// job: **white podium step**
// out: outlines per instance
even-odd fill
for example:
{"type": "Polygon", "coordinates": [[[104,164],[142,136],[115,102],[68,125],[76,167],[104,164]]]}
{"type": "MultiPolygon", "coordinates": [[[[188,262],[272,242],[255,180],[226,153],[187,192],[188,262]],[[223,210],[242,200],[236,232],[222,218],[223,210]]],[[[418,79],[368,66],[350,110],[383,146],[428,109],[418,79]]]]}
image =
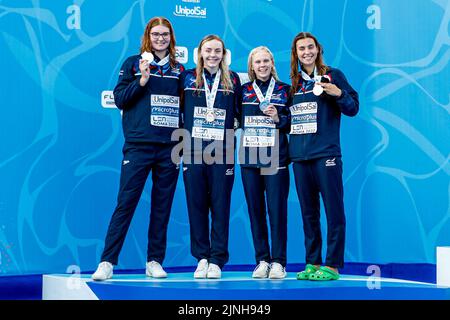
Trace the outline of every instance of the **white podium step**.
{"type": "Polygon", "coordinates": [[[376,288],[371,285],[374,280],[372,277],[341,274],[340,280],[326,282],[300,281],[296,279],[296,272],[289,272],[284,280],[260,279],[253,279],[250,271],[223,271],[221,279],[193,279],[193,272],[171,272],[166,279],[157,279],[146,277],[145,273],[137,274],[115,274],[112,279],[98,282],[92,281],[89,274],[75,275],[67,274],[43,276],[43,300],[50,300],[194,300],[324,300],[386,300],[402,300],[406,299],[419,300],[450,300],[450,288],[437,288],[437,284],[390,278],[376,278],[379,284],[376,288]]]}
{"type": "Polygon", "coordinates": [[[62,276],[58,275],[43,275],[42,294],[43,300],[99,300],[98,298],[86,283],[91,280],[90,277],[76,277],[69,275],[62,276]]]}
{"type": "Polygon", "coordinates": [[[450,246],[445,246],[447,247],[437,247],[437,260],[436,265],[437,271],[436,276],[437,274],[437,286],[444,287],[450,287],[450,246]]]}

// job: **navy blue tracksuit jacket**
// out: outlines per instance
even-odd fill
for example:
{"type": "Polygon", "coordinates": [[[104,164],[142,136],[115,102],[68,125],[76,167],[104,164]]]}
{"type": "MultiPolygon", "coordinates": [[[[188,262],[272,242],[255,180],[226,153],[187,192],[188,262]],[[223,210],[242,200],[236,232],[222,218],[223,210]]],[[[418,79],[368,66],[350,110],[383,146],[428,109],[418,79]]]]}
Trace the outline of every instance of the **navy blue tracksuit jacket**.
{"type": "Polygon", "coordinates": [[[340,140],[340,123],[341,115],[355,116],[359,109],[359,101],[357,92],[351,87],[344,75],[340,70],[330,67],[327,73],[332,83],[342,90],[342,94],[339,98],[328,95],[324,92],[319,97],[313,94],[314,81],[307,81],[300,78],[298,90],[293,97],[293,102],[290,108],[291,116],[291,123],[289,147],[289,154],[293,164],[295,181],[302,212],[306,251],[306,263],[318,265],[322,263],[322,241],[320,225],[320,206],[319,193],[322,197],[327,217],[327,252],[325,265],[338,268],[343,267],[344,261],[345,235],[345,217],[343,199],[342,166],[340,140]]]}
{"type": "Polygon", "coordinates": [[[194,68],[182,74],[181,83],[183,94],[182,110],[184,122],[184,128],[191,134],[191,138],[185,142],[192,147],[183,149],[183,173],[190,225],[191,251],[193,256],[198,260],[205,259],[221,267],[229,260],[228,241],[231,193],[234,180],[234,136],[233,131],[235,119],[239,119],[240,101],[240,83],[238,75],[234,72],[230,72],[233,87],[228,90],[220,84],[214,104],[215,121],[211,122],[205,121],[206,103],[204,86],[212,87],[216,74],[211,75],[205,68],[205,76],[207,81],[199,90],[195,86],[196,72],[194,68]],[[209,223],[209,214],[211,210],[211,233],[209,223]],[[231,136],[226,134],[226,129],[231,130],[231,136]]]}
{"type": "MultiPolygon", "coordinates": [[[[260,102],[254,89],[253,82],[246,83],[242,87],[242,107],[241,126],[243,130],[239,154],[241,165],[241,175],[250,219],[256,262],[264,261],[269,263],[276,262],[286,266],[287,226],[287,201],[289,189],[288,148],[287,130],[289,126],[289,120],[290,86],[277,80],[269,102],[277,108],[279,122],[275,124],[272,119],[261,111],[259,106],[260,102]],[[272,251],[270,248],[268,238],[268,229],[266,219],[266,211],[269,217],[272,251]]],[[[265,97],[270,83],[270,79],[264,82],[257,78],[256,83],[265,97]]]]}
{"type": "MultiPolygon", "coordinates": [[[[114,90],[114,95],[116,106],[123,111],[122,123],[125,140],[117,205],[111,219],[106,237],[102,260],[116,265],[130,224],[150,171],[153,171],[152,182],[150,221],[148,237],[147,261],[157,260],[161,264],[165,256],[167,228],[179,170],[179,166],[171,161],[171,149],[176,142],[171,141],[171,133],[180,126],[180,114],[179,77],[184,68],[180,63],[172,67],[169,62],[162,66],[155,64],[150,65],[150,78],[145,86],[141,86],[139,82],[141,77],[139,66],[140,55],[135,55],[126,59],[121,68],[118,82],[114,90]]],[[[155,54],[155,62],[161,61],[155,54]]]]}

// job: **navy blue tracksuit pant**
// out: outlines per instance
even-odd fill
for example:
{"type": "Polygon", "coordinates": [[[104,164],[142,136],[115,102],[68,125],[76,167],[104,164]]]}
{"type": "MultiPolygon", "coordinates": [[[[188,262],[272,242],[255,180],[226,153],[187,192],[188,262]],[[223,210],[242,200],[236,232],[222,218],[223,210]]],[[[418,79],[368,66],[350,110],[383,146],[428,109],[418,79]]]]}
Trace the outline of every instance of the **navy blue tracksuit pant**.
{"type": "Polygon", "coordinates": [[[225,265],[229,258],[228,245],[231,193],[234,181],[234,165],[230,164],[215,164],[211,165],[201,164],[183,164],[183,173],[190,226],[191,252],[194,257],[198,260],[207,259],[209,263],[213,263],[217,265],[221,268],[225,265]],[[209,215],[211,210],[211,232],[210,234],[209,215]]]}
{"type": "Polygon", "coordinates": [[[342,162],[340,157],[326,157],[317,159],[294,162],[293,167],[297,192],[301,207],[305,237],[306,257],[306,263],[317,265],[322,264],[322,239],[320,221],[320,201],[319,194],[321,195],[325,207],[327,222],[327,249],[325,265],[337,268],[342,268],[344,264],[345,230],[346,224],[343,200],[342,162]]]}
{"type": "Polygon", "coordinates": [[[288,166],[280,168],[276,174],[268,175],[262,175],[260,168],[241,167],[241,172],[243,185],[250,219],[253,242],[255,250],[255,257],[257,265],[260,261],[273,262],[277,262],[284,266],[286,265],[287,227],[287,202],[289,190],[289,171],[288,166]],[[270,224],[270,228],[272,251],[270,251],[268,236],[268,230],[266,218],[266,212],[268,213],[270,224]],[[268,210],[266,211],[266,198],[268,210]]]}
{"type": "Polygon", "coordinates": [[[150,171],[152,171],[152,183],[150,221],[148,233],[147,261],[155,260],[161,264],[164,260],[166,248],[167,228],[179,171],[179,167],[171,161],[171,155],[172,145],[168,144],[148,143],[126,143],[123,148],[124,156],[121,169],[120,186],[116,208],[112,216],[106,237],[104,250],[100,261],[107,261],[115,265],[118,261],[118,257],[124,242],[130,224],[150,171]]]}

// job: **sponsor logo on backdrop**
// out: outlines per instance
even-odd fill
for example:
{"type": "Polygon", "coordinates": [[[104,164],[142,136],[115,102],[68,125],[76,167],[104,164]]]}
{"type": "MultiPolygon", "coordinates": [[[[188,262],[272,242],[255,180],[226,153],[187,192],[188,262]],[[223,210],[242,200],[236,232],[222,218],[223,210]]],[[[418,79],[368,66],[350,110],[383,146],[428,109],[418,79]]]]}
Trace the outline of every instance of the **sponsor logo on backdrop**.
{"type": "MultiPolygon", "coordinates": [[[[226,48],[227,54],[226,62],[228,66],[231,65],[231,52],[228,48],[227,50],[226,48]]],[[[194,48],[193,53],[193,61],[195,65],[197,62],[197,56],[198,58],[197,52],[198,48],[196,48],[198,47],[194,48]]]]}
{"type": "Polygon", "coordinates": [[[206,18],[207,16],[207,9],[206,7],[196,6],[192,7],[188,7],[185,5],[181,5],[177,4],[173,13],[176,16],[191,18],[206,18]]]}
{"type": "MultiPolygon", "coordinates": [[[[250,80],[247,72],[238,72],[238,75],[240,79],[241,84],[243,84],[249,82],[250,80]]],[[[246,92],[246,95],[252,95],[252,93],[248,94],[246,92]]]]}
{"type": "Polygon", "coordinates": [[[101,96],[101,104],[103,108],[116,108],[115,102],[114,99],[113,91],[109,91],[105,90],[107,91],[102,91],[101,96]]]}
{"type": "Polygon", "coordinates": [[[182,0],[182,2],[193,3],[200,3],[200,0],[182,0]]]}
{"type": "Polygon", "coordinates": [[[179,63],[184,64],[188,62],[188,51],[187,47],[176,46],[176,59],[179,63]]]}

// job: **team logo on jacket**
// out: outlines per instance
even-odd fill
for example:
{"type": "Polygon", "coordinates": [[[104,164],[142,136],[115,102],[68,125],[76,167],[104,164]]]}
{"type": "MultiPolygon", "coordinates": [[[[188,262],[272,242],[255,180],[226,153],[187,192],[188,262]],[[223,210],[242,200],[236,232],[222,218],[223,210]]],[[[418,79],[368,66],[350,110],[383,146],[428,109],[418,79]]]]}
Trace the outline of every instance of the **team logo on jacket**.
{"type": "Polygon", "coordinates": [[[161,127],[178,128],[179,122],[179,97],[175,96],[163,95],[151,95],[151,116],[150,121],[151,125],[161,127]]]}
{"type": "Polygon", "coordinates": [[[278,100],[276,101],[282,100],[283,96],[283,94],[281,93],[274,94],[276,93],[272,94],[271,99],[272,100],[278,100]]]}
{"type": "Polygon", "coordinates": [[[325,163],[326,168],[327,167],[332,166],[336,166],[335,159],[337,158],[332,158],[334,159],[327,159],[325,163]]]}
{"type": "Polygon", "coordinates": [[[225,175],[230,176],[228,175],[233,175],[234,173],[234,168],[229,168],[231,169],[227,169],[225,175]]]}

